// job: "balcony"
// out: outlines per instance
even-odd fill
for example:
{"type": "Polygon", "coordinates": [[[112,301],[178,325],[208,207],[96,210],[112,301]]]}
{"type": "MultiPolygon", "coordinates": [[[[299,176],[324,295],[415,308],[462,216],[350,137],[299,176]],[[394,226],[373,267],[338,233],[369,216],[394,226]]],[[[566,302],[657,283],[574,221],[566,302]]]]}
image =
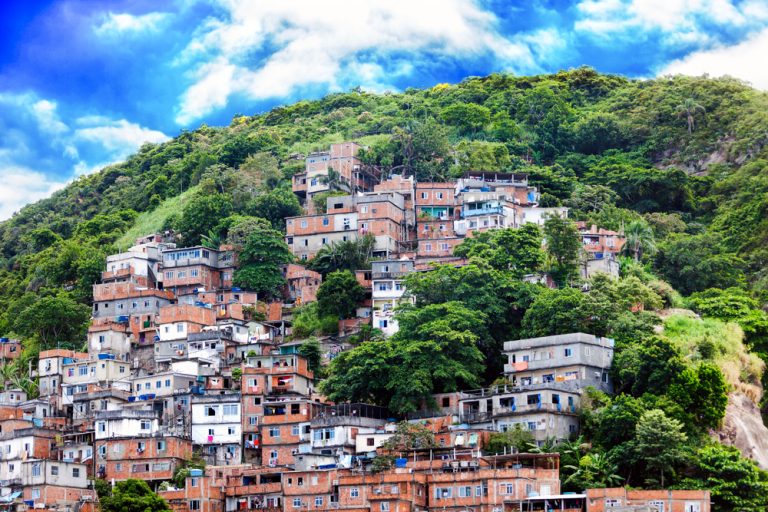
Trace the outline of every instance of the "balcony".
{"type": "Polygon", "coordinates": [[[499,215],[503,214],[503,207],[500,205],[491,205],[485,204],[481,206],[477,206],[467,205],[462,209],[461,213],[461,217],[464,218],[475,216],[488,215],[499,215]]]}
{"type": "Polygon", "coordinates": [[[101,277],[103,281],[107,281],[111,280],[116,279],[126,278],[134,274],[134,266],[128,266],[130,267],[116,269],[112,271],[103,271],[101,277]]]}

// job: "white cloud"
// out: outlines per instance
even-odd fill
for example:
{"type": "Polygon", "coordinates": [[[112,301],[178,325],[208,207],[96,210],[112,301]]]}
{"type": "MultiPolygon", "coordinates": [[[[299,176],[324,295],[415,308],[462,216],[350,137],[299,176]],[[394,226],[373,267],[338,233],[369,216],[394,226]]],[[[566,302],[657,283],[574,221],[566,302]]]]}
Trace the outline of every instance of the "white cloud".
{"type": "Polygon", "coordinates": [[[75,119],[62,119],[55,101],[39,97],[32,92],[22,93],[0,93],[0,128],[4,136],[0,140],[0,220],[6,218],[26,204],[48,196],[77,176],[93,172],[107,165],[123,160],[146,142],[159,143],[170,139],[164,133],[144,127],[124,119],[114,120],[104,116],[88,116],[75,119]]]}
{"type": "Polygon", "coordinates": [[[712,76],[729,75],[750,82],[754,87],[764,90],[768,90],[768,67],[760,64],[768,54],[768,29],[764,29],[738,44],[732,46],[722,47],[692,53],[683,58],[670,63],[660,70],[659,75],[673,74],[698,75],[708,74],[712,76]]]}
{"type": "Polygon", "coordinates": [[[323,84],[332,90],[351,85],[377,90],[387,86],[393,72],[387,59],[400,53],[427,52],[432,55],[447,58],[492,56],[507,70],[519,72],[539,72],[540,52],[556,47],[551,40],[541,43],[525,33],[508,38],[498,33],[496,15],[483,9],[473,0],[379,0],[357,1],[331,0],[320,2],[315,0],[242,2],[235,0],[219,0],[219,5],[226,14],[224,19],[208,19],[176,61],[177,65],[193,65],[192,84],[182,96],[176,121],[183,126],[225,105],[231,96],[240,95],[255,100],[286,96],[300,87],[313,84],[323,84]],[[254,56],[265,52],[272,52],[261,60],[254,56]]]}
{"type": "Polygon", "coordinates": [[[42,99],[36,102],[32,105],[31,109],[33,113],[38,121],[41,131],[53,134],[60,134],[69,130],[68,126],[62,122],[60,120],[56,111],[57,109],[57,103],[42,99]]]}
{"type": "Polygon", "coordinates": [[[613,44],[617,38],[624,40],[641,40],[649,33],[657,33],[661,35],[662,42],[672,47],[683,47],[708,45],[715,44],[717,34],[713,34],[712,27],[748,29],[754,29],[768,19],[768,10],[760,0],[752,0],[736,3],[731,0],[582,0],[577,5],[578,18],[574,26],[577,32],[595,37],[607,44],[613,44]]]}
{"type": "Polygon", "coordinates": [[[100,24],[94,27],[94,32],[100,36],[108,36],[127,33],[134,33],[159,30],[163,22],[168,19],[169,13],[154,12],[142,15],[135,15],[124,13],[117,14],[109,12],[100,24]]]}
{"type": "Polygon", "coordinates": [[[144,143],[162,143],[170,138],[160,131],[148,129],[123,119],[99,125],[79,128],[74,132],[74,139],[96,143],[100,145],[108,151],[115,160],[121,160],[128,156],[144,143]]]}
{"type": "Polygon", "coordinates": [[[64,187],[65,183],[49,179],[42,173],[24,167],[5,167],[0,165],[0,203],[0,220],[8,218],[27,204],[48,197],[54,192],[64,187]]]}

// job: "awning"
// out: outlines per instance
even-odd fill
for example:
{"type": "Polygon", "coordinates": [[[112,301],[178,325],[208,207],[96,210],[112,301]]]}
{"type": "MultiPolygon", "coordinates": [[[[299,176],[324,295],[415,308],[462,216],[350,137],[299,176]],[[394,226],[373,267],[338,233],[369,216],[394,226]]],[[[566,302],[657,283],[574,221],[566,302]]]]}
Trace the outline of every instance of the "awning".
{"type": "Polygon", "coordinates": [[[10,494],[5,496],[0,496],[0,502],[10,503],[22,495],[22,493],[20,492],[14,492],[10,494]]]}

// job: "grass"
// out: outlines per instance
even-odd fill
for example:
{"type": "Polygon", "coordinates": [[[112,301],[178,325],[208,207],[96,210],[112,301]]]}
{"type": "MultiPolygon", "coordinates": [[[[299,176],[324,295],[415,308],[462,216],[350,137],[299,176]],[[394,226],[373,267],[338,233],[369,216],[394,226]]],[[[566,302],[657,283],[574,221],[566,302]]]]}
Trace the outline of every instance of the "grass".
{"type": "Polygon", "coordinates": [[[758,356],[749,352],[743,343],[744,333],[738,324],[731,322],[727,323],[716,319],[707,318],[701,319],[680,315],[672,315],[664,322],[664,335],[679,347],[685,356],[693,361],[710,360],[718,365],[731,388],[746,395],[756,403],[759,403],[762,393],[760,381],[765,365],[758,356]]]}
{"type": "Polygon", "coordinates": [[[191,188],[179,195],[165,200],[158,207],[153,210],[145,212],[139,215],[134,224],[121,238],[117,240],[116,244],[120,250],[125,250],[134,244],[136,239],[143,236],[161,231],[167,219],[172,215],[182,210],[183,206],[190,197],[197,191],[198,187],[196,186],[191,188]]]}

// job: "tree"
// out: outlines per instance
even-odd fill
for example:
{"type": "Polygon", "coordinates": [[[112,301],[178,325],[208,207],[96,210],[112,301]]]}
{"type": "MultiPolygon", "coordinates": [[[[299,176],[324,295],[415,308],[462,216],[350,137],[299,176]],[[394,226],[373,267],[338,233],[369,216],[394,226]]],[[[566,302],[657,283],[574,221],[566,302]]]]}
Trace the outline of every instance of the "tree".
{"type": "Polygon", "coordinates": [[[626,239],[623,251],[633,256],[635,261],[639,261],[641,256],[645,254],[651,255],[656,251],[656,247],[652,228],[645,221],[635,221],[626,226],[624,232],[626,239]]]}
{"type": "Polygon", "coordinates": [[[677,235],[664,244],[660,244],[659,249],[656,255],[654,265],[661,275],[676,289],[685,295],[705,290],[709,288],[718,288],[725,289],[743,284],[745,263],[738,255],[726,251],[720,244],[716,234],[709,233],[692,236],[677,235]]]}
{"type": "Polygon", "coordinates": [[[219,193],[208,195],[197,195],[182,209],[182,215],[176,227],[185,244],[191,246],[200,244],[203,236],[214,230],[220,221],[229,216],[232,210],[232,204],[229,196],[219,193]]]}
{"type": "Polygon", "coordinates": [[[70,348],[77,348],[84,338],[91,311],[89,307],[75,302],[67,292],[60,292],[56,295],[39,298],[19,313],[14,322],[14,331],[25,337],[35,336],[39,339],[41,349],[46,350],[60,346],[70,348]]]}
{"type": "Polygon", "coordinates": [[[713,444],[697,449],[692,458],[691,477],[685,479],[678,485],[682,488],[710,490],[713,502],[713,509],[725,512],[761,512],[768,509],[768,473],[759,469],[754,462],[743,457],[738,449],[717,444],[713,444]]]}
{"type": "Polygon", "coordinates": [[[341,319],[353,317],[358,304],[365,298],[365,290],[358,282],[354,274],[347,270],[342,271],[336,271],[328,274],[320,286],[317,293],[318,309],[319,314],[323,316],[327,315],[336,317],[341,319]]]}
{"type": "Polygon", "coordinates": [[[394,433],[382,445],[383,449],[391,451],[408,451],[416,449],[432,448],[437,446],[434,434],[430,429],[418,423],[411,423],[407,421],[402,421],[397,423],[394,433]]]}
{"type": "Polygon", "coordinates": [[[301,215],[303,211],[297,197],[289,188],[283,187],[279,187],[269,191],[259,194],[248,203],[247,210],[250,215],[268,220],[276,230],[285,230],[285,218],[301,215]]]}
{"type": "Polygon", "coordinates": [[[366,402],[386,406],[395,413],[407,413],[418,409],[422,403],[434,406],[433,394],[477,387],[479,383],[478,376],[482,371],[482,354],[476,346],[478,339],[473,330],[481,329],[484,321],[483,314],[468,309],[459,303],[451,302],[405,311],[397,315],[402,329],[386,341],[364,343],[337,356],[330,364],[329,377],[321,383],[321,391],[333,402],[366,402]]]}
{"type": "Polygon", "coordinates": [[[643,412],[635,428],[635,437],[633,441],[634,458],[644,464],[648,471],[658,474],[658,480],[651,478],[645,479],[663,487],[665,474],[674,474],[674,468],[680,465],[685,459],[684,446],[688,439],[684,432],[682,423],[672,418],[668,418],[664,412],[656,409],[643,412]]]}
{"type": "Polygon", "coordinates": [[[508,228],[492,230],[478,233],[471,237],[466,239],[454,249],[454,255],[466,258],[479,257],[488,262],[494,269],[509,272],[515,277],[519,278],[527,274],[539,271],[545,263],[545,255],[541,247],[542,243],[542,236],[540,228],[535,224],[529,223],[517,228],[508,228]]]}
{"type": "Polygon", "coordinates": [[[100,504],[102,512],[142,512],[155,511],[159,512],[171,510],[166,501],[153,492],[144,480],[129,479],[128,480],[117,482],[114,487],[110,496],[100,497],[100,504]]]}
{"type": "Polygon", "coordinates": [[[321,368],[322,352],[321,346],[317,338],[313,337],[301,345],[298,350],[299,355],[300,355],[306,359],[308,368],[311,371],[316,373],[321,368]]]}
{"type": "Polygon", "coordinates": [[[484,106],[471,103],[455,103],[443,109],[441,116],[446,123],[457,126],[462,133],[474,133],[482,129],[490,123],[490,110],[484,106]]]}
{"type": "Polygon", "coordinates": [[[677,106],[676,109],[678,113],[678,117],[683,117],[686,119],[688,132],[690,135],[695,128],[695,118],[697,114],[704,114],[705,110],[703,106],[699,104],[692,98],[686,98],[683,103],[677,106]]]}
{"type": "Polygon", "coordinates": [[[679,405],[689,419],[686,423],[690,426],[690,430],[695,430],[719,427],[725,414],[728,401],[728,386],[722,373],[717,365],[707,362],[702,362],[696,368],[691,367],[687,368],[676,377],[670,386],[668,394],[673,401],[679,405]]]}
{"type": "Polygon", "coordinates": [[[490,454],[511,453],[515,450],[520,453],[531,451],[532,447],[536,446],[535,439],[530,431],[523,430],[519,424],[515,424],[514,427],[503,432],[497,432],[490,435],[488,441],[484,447],[485,451],[490,454]]]}
{"type": "Polygon", "coordinates": [[[571,486],[575,486],[580,489],[597,488],[616,487],[623,481],[622,477],[618,473],[618,468],[608,455],[598,452],[585,454],[579,461],[578,466],[568,466],[566,469],[572,474],[565,480],[564,485],[571,486]]]}
{"type": "Polygon", "coordinates": [[[375,236],[368,234],[355,240],[336,242],[323,246],[313,259],[308,263],[307,267],[324,275],[330,274],[332,272],[342,270],[354,271],[369,268],[369,262],[375,243],[375,236]]]}
{"type": "Polygon", "coordinates": [[[618,195],[610,188],[602,185],[581,185],[574,189],[567,203],[571,207],[581,212],[586,213],[598,212],[604,209],[606,206],[615,205],[618,199],[618,195]]]}
{"type": "Polygon", "coordinates": [[[261,296],[268,298],[278,296],[281,288],[286,282],[281,271],[281,265],[291,262],[295,259],[284,241],[282,233],[264,225],[254,225],[239,256],[239,268],[234,275],[234,283],[238,286],[255,291],[261,296]]]}
{"type": "Polygon", "coordinates": [[[581,244],[578,232],[574,222],[557,215],[551,215],[544,222],[544,234],[547,250],[555,262],[553,269],[553,276],[562,287],[575,273],[581,244]]]}

